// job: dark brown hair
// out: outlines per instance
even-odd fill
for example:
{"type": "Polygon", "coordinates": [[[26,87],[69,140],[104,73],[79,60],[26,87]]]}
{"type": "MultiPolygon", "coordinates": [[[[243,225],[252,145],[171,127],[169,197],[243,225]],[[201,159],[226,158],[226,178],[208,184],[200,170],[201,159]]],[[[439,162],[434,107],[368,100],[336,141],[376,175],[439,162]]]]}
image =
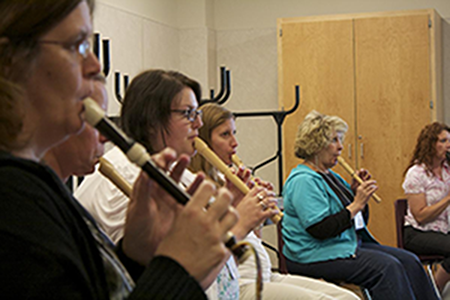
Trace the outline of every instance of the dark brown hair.
{"type": "Polygon", "coordinates": [[[201,88],[199,83],[178,72],[161,70],[148,70],[135,77],[127,89],[123,102],[121,113],[121,125],[125,133],[126,133],[135,140],[144,145],[151,154],[159,150],[154,148],[154,142],[158,134],[164,131],[168,134],[168,125],[171,113],[172,102],[177,99],[178,94],[186,87],[191,88],[194,93],[198,103],[201,101],[201,88]]]}
{"type": "Polygon", "coordinates": [[[450,128],[443,123],[435,122],[428,125],[423,128],[420,133],[411,159],[408,166],[405,170],[405,175],[409,168],[416,164],[425,164],[428,174],[432,174],[431,169],[433,159],[436,153],[436,142],[437,144],[439,134],[444,130],[450,132],[450,128]]]}
{"type": "Polygon", "coordinates": [[[11,150],[20,148],[24,141],[18,141],[17,139],[22,130],[25,107],[21,85],[32,71],[39,49],[37,42],[40,38],[62,21],[66,17],[82,2],[86,1],[92,14],[95,0],[23,0],[15,0],[13,1],[0,1],[0,148],[4,150],[11,150]]]}

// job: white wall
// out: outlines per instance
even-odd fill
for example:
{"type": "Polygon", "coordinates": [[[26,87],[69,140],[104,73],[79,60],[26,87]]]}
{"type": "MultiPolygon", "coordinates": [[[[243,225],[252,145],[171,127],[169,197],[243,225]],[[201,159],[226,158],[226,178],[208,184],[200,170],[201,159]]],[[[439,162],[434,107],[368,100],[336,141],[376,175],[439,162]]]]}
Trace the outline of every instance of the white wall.
{"type": "MultiPolygon", "coordinates": [[[[98,0],[97,4],[106,4],[117,11],[121,11],[128,14],[152,20],[158,23],[178,27],[177,17],[178,19],[177,11],[178,3],[174,0],[102,0],[98,0]]],[[[103,6],[102,5],[98,5],[96,9],[101,10],[103,6]]]]}
{"type": "MultiPolygon", "coordinates": [[[[225,105],[234,112],[251,111],[278,110],[277,91],[277,54],[276,19],[283,17],[297,17],[301,16],[413,9],[434,8],[445,18],[450,18],[450,0],[315,0],[127,0],[99,0],[95,15],[94,28],[112,39],[112,71],[117,70],[128,73],[133,77],[143,70],[150,68],[176,69],[196,79],[202,84],[204,91],[204,98],[209,97],[209,88],[217,86],[218,67],[224,65],[231,70],[232,82],[232,96],[225,105]]],[[[276,127],[272,118],[237,118],[239,145],[238,154],[247,165],[253,166],[276,153],[276,127]]],[[[274,162],[259,171],[258,175],[277,184],[277,164],[274,162]]],[[[119,106],[113,95],[113,77],[109,76],[108,88],[110,96],[110,113],[117,113],[119,106]]],[[[444,89],[446,95],[450,95],[449,73],[447,70],[444,74],[444,89]]],[[[444,70],[449,69],[448,63],[449,51],[444,51],[444,70]]],[[[445,113],[450,124],[450,105],[446,105],[445,113]]],[[[450,28],[447,23],[443,30],[450,33],[450,28]]],[[[447,47],[450,41],[444,41],[447,47]]]]}
{"type": "Polygon", "coordinates": [[[398,10],[406,10],[430,8],[436,9],[443,18],[450,18],[450,1],[446,0],[338,0],[240,0],[214,0],[215,12],[215,28],[220,30],[267,28],[272,28],[276,27],[276,18],[295,17],[316,15],[339,14],[371,12],[398,10]]]}

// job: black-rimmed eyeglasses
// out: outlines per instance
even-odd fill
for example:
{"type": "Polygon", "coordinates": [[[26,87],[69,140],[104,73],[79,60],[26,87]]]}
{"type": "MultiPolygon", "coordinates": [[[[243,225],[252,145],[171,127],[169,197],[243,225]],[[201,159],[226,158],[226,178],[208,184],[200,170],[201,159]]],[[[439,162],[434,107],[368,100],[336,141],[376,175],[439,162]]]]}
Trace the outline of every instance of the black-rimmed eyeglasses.
{"type": "Polygon", "coordinates": [[[200,119],[202,115],[202,111],[201,110],[193,109],[183,109],[185,110],[178,109],[174,109],[170,111],[172,112],[176,112],[181,114],[191,122],[194,122],[199,115],[200,119]]]}

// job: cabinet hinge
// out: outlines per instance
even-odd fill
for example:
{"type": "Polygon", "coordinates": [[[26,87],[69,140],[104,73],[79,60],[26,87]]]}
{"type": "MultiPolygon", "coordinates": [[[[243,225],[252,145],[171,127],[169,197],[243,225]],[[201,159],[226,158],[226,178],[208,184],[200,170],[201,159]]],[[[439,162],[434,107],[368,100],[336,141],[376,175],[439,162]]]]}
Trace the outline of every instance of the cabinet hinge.
{"type": "Polygon", "coordinates": [[[430,28],[432,28],[432,21],[433,20],[429,19],[428,26],[430,28]]]}
{"type": "Polygon", "coordinates": [[[430,109],[433,109],[434,105],[432,99],[430,102],[430,109]]]}
{"type": "Polygon", "coordinates": [[[279,31],[279,36],[282,37],[282,28],[280,28],[279,31]]]}

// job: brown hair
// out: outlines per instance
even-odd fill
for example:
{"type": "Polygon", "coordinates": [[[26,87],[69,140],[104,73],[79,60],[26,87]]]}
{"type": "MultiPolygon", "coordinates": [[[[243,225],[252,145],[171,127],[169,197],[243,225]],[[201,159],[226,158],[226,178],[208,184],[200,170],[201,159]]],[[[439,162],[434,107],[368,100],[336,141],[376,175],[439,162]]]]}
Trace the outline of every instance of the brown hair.
{"type": "Polygon", "coordinates": [[[4,150],[12,150],[22,147],[25,142],[17,140],[22,129],[25,106],[21,84],[25,81],[33,68],[39,49],[37,40],[58,24],[76,8],[81,1],[86,1],[92,14],[95,0],[42,0],[38,1],[28,0],[15,0],[13,1],[0,1],[0,147],[4,150]]]}
{"type": "MultiPolygon", "coordinates": [[[[217,104],[213,103],[209,103],[200,107],[202,111],[202,118],[203,126],[199,130],[199,137],[206,143],[211,147],[211,135],[213,130],[224,123],[226,121],[234,118],[233,113],[221,106],[217,104]]],[[[223,180],[219,177],[216,168],[206,161],[201,155],[197,153],[191,160],[189,167],[189,169],[195,173],[201,171],[205,173],[210,179],[220,186],[224,184],[223,180]]]]}
{"type": "Polygon", "coordinates": [[[123,102],[121,113],[121,125],[125,133],[138,142],[144,145],[151,154],[159,150],[154,148],[154,141],[159,133],[164,131],[169,135],[168,126],[171,113],[171,108],[172,102],[176,100],[180,92],[186,87],[191,88],[194,93],[198,103],[201,101],[201,88],[199,83],[178,72],[173,71],[155,70],[148,70],[135,77],[127,89],[123,102]]]}
{"type": "Polygon", "coordinates": [[[411,159],[404,173],[405,175],[409,168],[416,164],[424,164],[426,167],[426,171],[428,175],[432,174],[431,168],[434,157],[436,153],[436,142],[437,144],[439,134],[444,130],[450,132],[450,128],[443,123],[435,122],[425,126],[421,131],[417,140],[415,148],[411,159]]]}

